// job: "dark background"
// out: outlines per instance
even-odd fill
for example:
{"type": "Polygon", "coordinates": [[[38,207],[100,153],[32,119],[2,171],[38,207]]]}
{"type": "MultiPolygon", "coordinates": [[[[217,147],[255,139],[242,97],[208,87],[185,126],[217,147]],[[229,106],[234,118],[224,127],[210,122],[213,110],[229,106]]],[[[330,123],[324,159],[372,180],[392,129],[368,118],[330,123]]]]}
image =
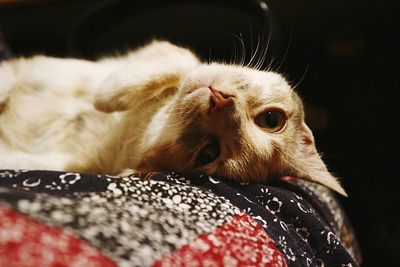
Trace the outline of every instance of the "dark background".
{"type": "Polygon", "coordinates": [[[123,51],[144,43],[154,37],[161,37],[193,48],[204,58],[229,60],[243,50],[239,39],[243,39],[248,60],[259,39],[265,43],[273,30],[265,67],[274,57],[273,68],[283,73],[294,84],[300,82],[298,89],[308,106],[308,121],[313,129],[319,149],[324,152],[324,160],[341,179],[350,197],[340,199],[357,233],[364,259],[364,266],[400,266],[400,202],[399,147],[400,33],[400,2],[393,0],[376,1],[370,0],[342,0],[334,1],[310,0],[267,0],[269,14],[253,1],[123,1],[111,4],[93,0],[89,1],[6,1],[0,2],[0,30],[16,56],[40,53],[57,56],[73,56],[91,58],[123,51]]]}

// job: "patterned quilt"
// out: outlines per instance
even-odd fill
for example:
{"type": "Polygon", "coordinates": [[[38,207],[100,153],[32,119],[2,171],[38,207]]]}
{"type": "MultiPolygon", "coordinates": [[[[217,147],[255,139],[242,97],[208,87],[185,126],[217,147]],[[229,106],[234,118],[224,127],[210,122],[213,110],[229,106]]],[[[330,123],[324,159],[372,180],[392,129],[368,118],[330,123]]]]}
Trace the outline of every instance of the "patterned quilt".
{"type": "Polygon", "coordinates": [[[280,181],[268,185],[235,183],[204,176],[195,176],[173,173],[155,173],[130,176],[125,178],[104,175],[42,171],[2,170],[0,176],[0,266],[357,266],[361,260],[356,240],[344,213],[331,191],[322,186],[290,177],[285,177],[280,181]]]}

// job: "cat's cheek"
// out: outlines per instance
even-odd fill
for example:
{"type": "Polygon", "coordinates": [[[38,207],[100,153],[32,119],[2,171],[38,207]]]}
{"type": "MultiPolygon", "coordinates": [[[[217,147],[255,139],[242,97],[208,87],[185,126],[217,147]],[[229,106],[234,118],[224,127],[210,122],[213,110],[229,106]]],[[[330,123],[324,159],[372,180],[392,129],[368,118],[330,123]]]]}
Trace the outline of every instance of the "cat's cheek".
{"type": "Polygon", "coordinates": [[[157,171],[153,168],[151,168],[145,160],[142,160],[137,166],[135,169],[140,173],[156,172],[154,171],[157,171]]]}
{"type": "Polygon", "coordinates": [[[159,146],[151,148],[143,155],[142,159],[139,164],[134,168],[141,172],[147,172],[180,171],[184,171],[188,168],[185,164],[187,161],[187,155],[185,155],[180,147],[174,144],[164,144],[159,146]]]}
{"type": "Polygon", "coordinates": [[[166,171],[166,166],[163,165],[165,164],[159,164],[163,162],[162,161],[159,157],[157,158],[152,155],[146,155],[146,156],[142,158],[142,159],[138,164],[135,169],[142,173],[155,172],[159,172],[166,171]]]}
{"type": "Polygon", "coordinates": [[[203,88],[198,88],[193,90],[186,94],[183,94],[180,103],[189,107],[190,106],[197,105],[204,106],[206,103],[208,108],[210,96],[210,91],[208,87],[201,87],[203,88]]]}

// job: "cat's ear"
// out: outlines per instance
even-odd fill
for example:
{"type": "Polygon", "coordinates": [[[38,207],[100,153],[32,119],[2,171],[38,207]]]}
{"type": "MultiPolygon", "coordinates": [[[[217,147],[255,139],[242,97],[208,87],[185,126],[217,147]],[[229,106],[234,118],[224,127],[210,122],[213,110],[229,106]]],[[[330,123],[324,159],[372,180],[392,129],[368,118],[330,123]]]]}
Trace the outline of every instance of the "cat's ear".
{"type": "Polygon", "coordinates": [[[300,144],[296,157],[298,169],[298,176],[311,181],[324,185],[341,194],[347,197],[347,194],[338,181],[328,170],[326,166],[322,160],[317,150],[312,132],[308,126],[303,122],[302,124],[300,144]]]}
{"type": "Polygon", "coordinates": [[[95,97],[94,105],[96,109],[105,112],[123,111],[137,107],[138,107],[149,100],[158,96],[163,93],[166,89],[175,87],[179,84],[180,76],[178,72],[172,72],[161,70],[159,71],[151,71],[150,73],[145,71],[138,73],[132,72],[124,74],[125,73],[116,73],[115,76],[105,81],[101,86],[99,91],[95,97]]]}

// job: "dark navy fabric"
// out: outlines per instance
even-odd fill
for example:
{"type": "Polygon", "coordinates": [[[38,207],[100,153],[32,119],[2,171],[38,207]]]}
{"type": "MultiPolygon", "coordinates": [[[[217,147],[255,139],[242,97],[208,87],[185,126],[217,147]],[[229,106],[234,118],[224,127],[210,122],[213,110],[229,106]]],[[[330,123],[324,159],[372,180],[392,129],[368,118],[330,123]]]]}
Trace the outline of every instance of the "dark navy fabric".
{"type": "MultiPolygon", "coordinates": [[[[161,173],[141,174],[122,179],[117,177],[103,175],[46,171],[23,171],[5,170],[0,172],[0,201],[15,207],[19,200],[40,199],[43,206],[46,202],[46,196],[59,210],[62,206],[54,204],[59,197],[61,203],[65,198],[76,199],[83,195],[101,195],[109,189],[111,184],[118,180],[118,187],[122,191],[133,184],[139,187],[139,183],[149,180],[153,183],[162,185],[167,183],[180,188],[179,195],[196,188],[213,194],[218,198],[248,214],[259,223],[265,231],[275,242],[276,247],[283,253],[289,266],[356,266],[361,262],[361,258],[357,242],[350,225],[343,211],[334,194],[328,189],[320,185],[292,178],[268,184],[245,184],[199,175],[168,173],[161,173]]],[[[125,195],[109,197],[106,205],[123,205],[122,201],[127,201],[125,195]]],[[[154,201],[144,198],[137,197],[141,202],[154,201]]],[[[80,224],[70,224],[78,228],[80,224]]],[[[191,208],[188,212],[194,212],[191,208]]],[[[176,217],[177,222],[181,219],[176,217]]]]}

